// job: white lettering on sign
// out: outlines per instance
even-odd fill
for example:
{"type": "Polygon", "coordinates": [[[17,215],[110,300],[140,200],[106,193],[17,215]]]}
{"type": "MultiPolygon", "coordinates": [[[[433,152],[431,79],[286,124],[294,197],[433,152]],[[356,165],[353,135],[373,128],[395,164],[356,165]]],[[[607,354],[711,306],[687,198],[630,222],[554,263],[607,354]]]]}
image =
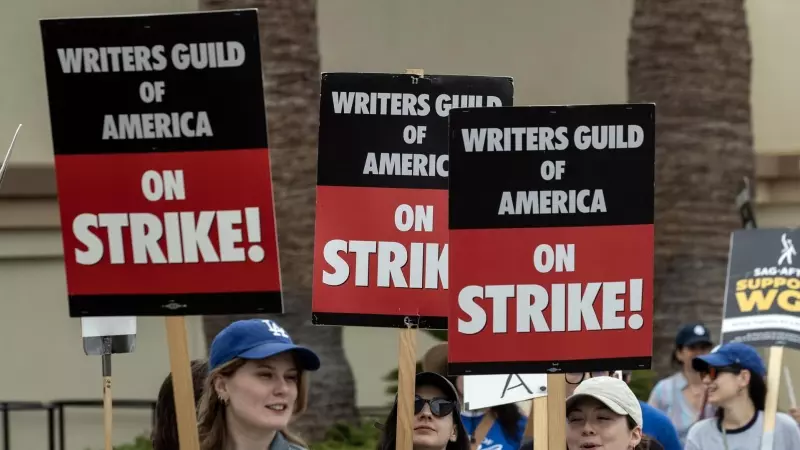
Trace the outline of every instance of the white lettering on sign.
{"type": "Polygon", "coordinates": [[[421,117],[428,116],[432,110],[440,117],[447,117],[451,108],[480,107],[493,107],[502,105],[500,98],[493,96],[471,95],[458,95],[440,94],[434,100],[432,109],[430,94],[425,94],[374,92],[345,92],[333,91],[332,95],[333,109],[336,114],[378,115],[403,116],[416,116],[421,117]]]}
{"type": "Polygon", "coordinates": [[[498,215],[529,215],[591,213],[603,213],[607,211],[604,195],[602,189],[584,189],[580,191],[576,190],[528,191],[518,191],[513,194],[508,191],[502,192],[498,215]]]}
{"type": "Polygon", "coordinates": [[[374,175],[382,175],[423,176],[432,176],[447,177],[449,173],[447,164],[449,156],[445,155],[405,153],[380,153],[368,152],[363,169],[363,174],[374,175]]]}
{"type": "MultiPolygon", "coordinates": [[[[176,43],[168,52],[164,45],[103,47],[59,48],[56,51],[63,74],[134,72],[162,72],[170,66],[178,70],[195,70],[237,68],[244,64],[246,57],[245,45],[236,41],[219,42],[176,43]]],[[[102,140],[123,140],[197,138],[214,136],[207,111],[192,112],[163,112],[107,114],[103,115],[102,140]]],[[[138,92],[140,98],[144,104],[161,103],[166,95],[166,83],[162,81],[147,81],[140,82],[138,92]]]]}
{"type": "Polygon", "coordinates": [[[412,242],[409,249],[401,243],[393,242],[353,240],[348,241],[336,239],[326,243],[323,250],[323,257],[334,271],[323,270],[322,282],[331,286],[340,286],[347,282],[351,275],[351,267],[339,253],[355,254],[354,279],[355,286],[367,286],[371,284],[380,287],[439,289],[447,289],[448,244],[433,243],[412,242]],[[374,261],[376,265],[376,274],[370,277],[370,264],[374,261]],[[409,276],[405,275],[403,269],[408,266],[409,276]]]}
{"type": "MultiPolygon", "coordinates": [[[[632,279],[625,281],[578,283],[556,283],[549,286],[534,284],[474,286],[466,286],[458,294],[458,306],[470,319],[458,318],[458,332],[471,335],[481,332],[490,324],[492,334],[506,333],[509,325],[508,312],[509,304],[516,309],[516,322],[511,325],[516,333],[576,331],[616,330],[625,328],[625,318],[617,315],[626,309],[625,299],[619,296],[628,294],[629,311],[641,311],[642,279],[632,279]],[[487,313],[482,304],[486,304],[490,301],[492,309],[492,324],[487,323],[487,313]],[[600,300],[600,318],[595,311],[595,303],[600,300]],[[546,317],[544,311],[549,307],[550,315],[546,317]]],[[[640,314],[632,314],[628,319],[628,326],[632,329],[639,329],[644,324],[640,314]]]]}
{"type": "MultiPolygon", "coordinates": [[[[260,211],[258,207],[248,207],[240,210],[198,211],[177,211],[160,214],[146,213],[83,213],[74,218],[71,232],[86,249],[74,249],[75,261],[82,265],[95,265],[106,259],[112,264],[165,264],[239,262],[246,261],[245,252],[250,261],[259,262],[264,260],[265,252],[261,245],[261,228],[260,211]],[[131,254],[126,254],[126,241],[130,243],[131,254]],[[244,240],[242,226],[246,229],[247,241],[244,240]],[[238,244],[249,244],[247,251],[238,244]],[[217,236],[212,240],[212,233],[217,236]]],[[[159,171],[149,170],[144,172],[141,181],[142,194],[151,202],[170,200],[179,201],[186,198],[183,170],[171,170],[159,171]]]]}
{"type": "MultiPolygon", "coordinates": [[[[139,45],[135,46],[103,47],[60,48],[56,49],[63,74],[76,73],[142,72],[163,71],[169,66],[165,47],[159,44],[151,47],[139,45]]],[[[228,68],[241,66],[245,60],[245,48],[241,43],[234,41],[225,42],[193,43],[186,44],[182,43],[175,44],[169,53],[173,67],[182,70],[190,69],[228,68]]]]}
{"type": "MultiPolygon", "coordinates": [[[[460,130],[465,152],[492,152],[564,150],[568,148],[570,142],[568,127],[562,126],[556,128],[544,127],[471,128],[467,128],[460,130]]],[[[633,125],[603,125],[601,126],[579,126],[575,128],[572,137],[573,145],[579,150],[594,149],[598,150],[609,149],[630,149],[640,147],[644,140],[644,132],[641,126],[633,125]]]]}
{"type": "MultiPolygon", "coordinates": [[[[516,333],[612,330],[626,329],[626,320],[618,314],[629,310],[627,326],[632,329],[640,329],[643,325],[642,309],[643,279],[633,278],[628,280],[592,282],[555,283],[548,285],[537,284],[469,285],[461,289],[458,295],[458,307],[469,319],[458,318],[458,333],[476,334],[491,326],[491,333],[496,334],[508,333],[509,324],[516,333]],[[516,323],[511,324],[508,318],[509,303],[515,310],[516,323]],[[488,323],[487,307],[492,307],[492,324],[488,323]],[[600,313],[596,313],[598,302],[600,313]],[[549,310],[549,315],[545,316],[545,310],[549,310]]],[[[554,247],[547,244],[540,244],[533,251],[532,264],[538,273],[576,272],[575,244],[558,244],[554,247]]]]}
{"type": "MultiPolygon", "coordinates": [[[[355,272],[354,285],[362,287],[370,286],[421,289],[447,289],[448,244],[413,242],[407,247],[399,242],[364,240],[348,240],[337,239],[326,242],[323,249],[323,257],[333,271],[323,270],[322,282],[333,287],[345,284],[350,278],[351,267],[340,254],[355,254],[354,268],[355,272]],[[376,267],[376,274],[370,275],[370,267],[376,267]]],[[[432,205],[414,205],[402,204],[396,207],[393,219],[395,228],[402,232],[434,232],[434,209],[432,205]]]]}

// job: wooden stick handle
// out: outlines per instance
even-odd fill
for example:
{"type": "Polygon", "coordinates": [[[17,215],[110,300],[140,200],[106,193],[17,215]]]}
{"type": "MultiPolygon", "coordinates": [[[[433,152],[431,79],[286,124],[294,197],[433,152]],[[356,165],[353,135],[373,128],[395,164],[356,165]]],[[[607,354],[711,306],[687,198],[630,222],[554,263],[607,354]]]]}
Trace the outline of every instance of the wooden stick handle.
{"type": "Polygon", "coordinates": [[[112,443],[112,392],[111,388],[112,382],[110,376],[103,376],[103,401],[104,423],[105,446],[105,450],[113,450],[112,443]]]}
{"type": "Polygon", "coordinates": [[[553,449],[561,449],[565,447],[566,437],[566,380],[563,373],[547,374],[547,400],[546,411],[548,427],[548,448],[553,449]]]}
{"type": "Polygon", "coordinates": [[[194,392],[189,355],[185,320],[183,316],[166,317],[166,326],[171,369],[173,381],[173,393],[175,402],[179,444],[180,450],[199,450],[199,442],[196,411],[194,399],[194,392]]]}
{"type": "Polygon", "coordinates": [[[414,412],[413,408],[415,389],[416,365],[416,330],[408,327],[400,332],[398,379],[398,389],[397,434],[396,450],[413,450],[413,428],[414,412]]]}
{"type": "MultiPolygon", "coordinates": [[[[413,450],[413,428],[414,412],[413,408],[415,389],[416,365],[416,328],[407,322],[407,328],[400,331],[399,342],[398,371],[397,427],[396,432],[396,450],[413,450]]],[[[423,69],[406,69],[406,74],[412,74],[423,76],[423,69]]]]}

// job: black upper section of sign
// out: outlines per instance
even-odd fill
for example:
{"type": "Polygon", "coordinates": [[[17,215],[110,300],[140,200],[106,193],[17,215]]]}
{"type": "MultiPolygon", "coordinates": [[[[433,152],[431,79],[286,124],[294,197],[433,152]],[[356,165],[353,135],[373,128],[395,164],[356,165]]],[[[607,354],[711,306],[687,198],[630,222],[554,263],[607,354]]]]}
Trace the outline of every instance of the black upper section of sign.
{"type": "Polygon", "coordinates": [[[256,9],[219,12],[42,20],[41,26],[54,151],[56,155],[263,148],[268,147],[256,9]],[[151,47],[163,44],[167,65],[162,71],[79,73],[63,73],[57,49],[138,46],[151,47]],[[199,110],[207,112],[213,137],[178,137],[112,140],[103,140],[104,115],[194,112],[195,118],[190,122],[193,127],[199,110]],[[244,64],[236,67],[179,70],[173,66],[171,56],[173,45],[237,41],[245,48],[244,64]],[[162,102],[145,103],[139,98],[140,83],[163,81],[165,90],[162,102]]]}
{"type": "MultiPolygon", "coordinates": [[[[725,306],[725,318],[731,318],[764,314],[792,314],[782,309],[777,301],[771,302],[769,310],[761,311],[755,306],[750,312],[741,312],[736,296],[736,285],[739,280],[757,278],[761,279],[784,278],[784,283],[777,287],[770,285],[761,288],[765,297],[769,295],[767,291],[774,289],[780,292],[794,288],[787,285],[786,279],[800,278],[800,229],[776,228],[774,229],[747,229],[737,230],[732,233],[730,254],[728,264],[728,273],[725,306]]],[[[750,296],[753,290],[749,288],[743,291],[746,296],[750,296]]]]}
{"type": "MultiPolygon", "coordinates": [[[[504,106],[513,105],[513,79],[506,77],[427,75],[423,77],[407,74],[353,73],[323,73],[321,79],[320,117],[318,159],[318,185],[341,186],[448,189],[447,177],[394,174],[364,174],[368,154],[374,152],[379,169],[381,164],[381,154],[425,154],[425,163],[431,162],[430,155],[447,155],[448,143],[447,131],[448,121],[447,115],[442,117],[436,113],[436,99],[443,94],[451,96],[483,96],[483,106],[487,96],[498,97],[504,106]],[[374,93],[427,94],[430,111],[427,115],[336,114],[334,104],[333,92],[374,93]],[[425,136],[420,144],[406,144],[403,138],[404,130],[409,125],[427,127],[425,136]]],[[[406,158],[410,163],[406,168],[413,170],[414,156],[406,158]]],[[[402,156],[397,156],[400,165],[394,168],[403,169],[402,156]]],[[[449,162],[442,167],[447,171],[449,162]]]]}
{"type": "Polygon", "coordinates": [[[482,229],[652,224],[654,215],[654,148],[655,106],[651,104],[624,104],[618,105],[476,108],[453,110],[450,116],[450,136],[449,225],[451,229],[482,229]],[[477,128],[542,127],[559,128],[567,127],[568,146],[563,150],[514,151],[497,151],[466,152],[462,137],[462,129],[477,128]],[[552,209],[553,202],[547,198],[539,205],[551,207],[549,212],[544,208],[537,214],[524,214],[499,215],[503,191],[508,191],[516,208],[518,191],[555,191],[590,190],[585,204],[592,206],[593,191],[602,188],[607,212],[581,213],[555,213],[552,209]],[[580,150],[575,147],[573,136],[578,126],[622,125],[626,131],[629,124],[642,127],[643,142],[640,147],[631,149],[580,150]],[[560,180],[545,181],[540,173],[544,161],[565,161],[560,180]]]}

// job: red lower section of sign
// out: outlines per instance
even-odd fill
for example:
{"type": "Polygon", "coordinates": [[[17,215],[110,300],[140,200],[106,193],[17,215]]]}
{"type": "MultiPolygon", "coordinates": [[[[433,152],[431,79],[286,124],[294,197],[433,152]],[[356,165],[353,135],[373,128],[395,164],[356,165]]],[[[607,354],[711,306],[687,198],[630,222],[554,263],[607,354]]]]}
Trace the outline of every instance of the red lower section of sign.
{"type": "Polygon", "coordinates": [[[499,363],[503,362],[552,363],[555,368],[560,361],[648,357],[652,355],[652,296],[654,230],[652,225],[581,227],[475,230],[454,230],[450,232],[451,260],[450,272],[449,363],[499,363]]]}
{"type": "Polygon", "coordinates": [[[68,290],[70,295],[205,293],[280,291],[280,281],[268,149],[243,150],[55,156],[68,290]]]}
{"type": "Polygon", "coordinates": [[[389,316],[408,316],[447,317],[447,191],[439,190],[318,186],[317,193],[314,274],[313,279],[313,311],[323,313],[356,314],[371,314],[389,316]]]}

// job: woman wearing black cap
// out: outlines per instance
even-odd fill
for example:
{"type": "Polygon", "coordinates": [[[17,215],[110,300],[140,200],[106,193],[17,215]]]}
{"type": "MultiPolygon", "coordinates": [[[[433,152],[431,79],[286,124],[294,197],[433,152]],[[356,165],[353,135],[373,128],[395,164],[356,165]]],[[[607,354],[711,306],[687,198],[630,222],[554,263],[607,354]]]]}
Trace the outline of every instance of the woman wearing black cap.
{"type": "Polygon", "coordinates": [[[690,427],[700,419],[712,416],[714,412],[714,407],[705,403],[706,387],[702,381],[701,375],[692,368],[692,361],[695,357],[709,353],[713,346],[709,331],[703,323],[692,323],[682,327],[677,334],[675,342],[675,349],[672,356],[673,362],[676,366],[680,367],[680,371],[658,382],[651,392],[648,403],[665,413],[670,419],[678,432],[681,444],[685,444],[686,435],[690,427]]]}
{"type": "MultiPolygon", "coordinates": [[[[523,415],[519,407],[514,403],[510,403],[477,410],[461,411],[461,418],[470,437],[471,450],[489,449],[494,450],[517,450],[521,444],[527,423],[527,417],[523,415]]],[[[422,366],[423,370],[437,373],[446,376],[447,358],[447,342],[436,345],[427,351],[422,360],[422,366]]],[[[463,397],[463,376],[447,377],[454,386],[463,397]]]]}
{"type": "MultiPolygon", "coordinates": [[[[413,450],[470,450],[469,442],[467,434],[459,414],[459,398],[455,387],[443,376],[430,372],[421,372],[416,375],[413,429],[413,450]]],[[[394,405],[382,427],[383,431],[378,446],[379,450],[396,450],[397,404],[396,398],[394,405]]]]}

